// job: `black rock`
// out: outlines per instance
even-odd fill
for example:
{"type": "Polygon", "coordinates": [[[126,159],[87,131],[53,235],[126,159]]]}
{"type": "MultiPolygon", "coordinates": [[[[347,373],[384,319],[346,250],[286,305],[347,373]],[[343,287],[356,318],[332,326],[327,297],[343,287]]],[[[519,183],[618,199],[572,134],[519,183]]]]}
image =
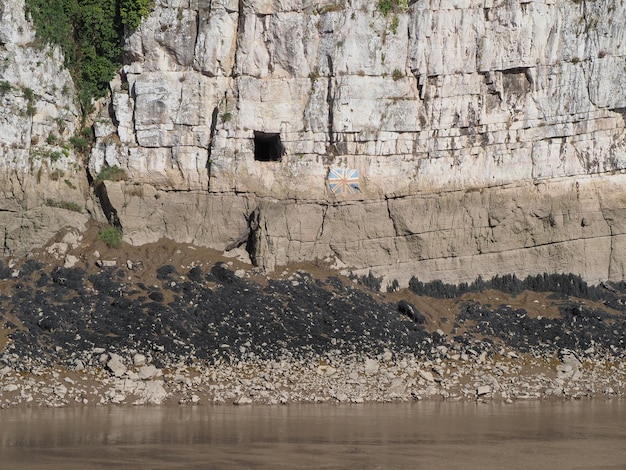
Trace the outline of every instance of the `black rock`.
{"type": "Polygon", "coordinates": [[[397,305],[397,309],[399,313],[407,317],[416,323],[421,324],[425,323],[426,319],[412,304],[405,300],[400,300],[397,305]]]}

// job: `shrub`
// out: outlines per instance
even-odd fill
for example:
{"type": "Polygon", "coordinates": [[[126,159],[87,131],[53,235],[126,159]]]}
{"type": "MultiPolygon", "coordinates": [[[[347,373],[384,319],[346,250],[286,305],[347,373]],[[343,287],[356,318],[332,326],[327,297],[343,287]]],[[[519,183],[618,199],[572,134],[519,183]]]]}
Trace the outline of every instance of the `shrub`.
{"type": "Polygon", "coordinates": [[[117,166],[113,166],[111,167],[107,167],[103,168],[97,176],[95,181],[99,182],[107,180],[110,181],[122,181],[127,179],[127,175],[125,170],[120,168],[117,166]]]}
{"type": "Polygon", "coordinates": [[[89,142],[84,137],[80,136],[74,136],[69,139],[71,145],[78,151],[82,153],[85,153],[89,148],[89,142]]]}
{"type": "Polygon", "coordinates": [[[0,96],[1,96],[13,90],[13,86],[7,81],[0,81],[0,96]]]}
{"type": "Polygon", "coordinates": [[[394,15],[394,16],[391,23],[391,28],[392,32],[394,35],[397,34],[399,23],[399,17],[396,15],[394,15]]]}
{"type": "Polygon", "coordinates": [[[355,280],[359,285],[363,285],[371,290],[379,292],[381,288],[383,277],[375,277],[370,270],[367,276],[365,275],[359,276],[352,274],[348,276],[350,279],[355,280]]]}
{"type": "Polygon", "coordinates": [[[27,106],[26,113],[27,115],[32,116],[36,113],[36,99],[34,91],[30,87],[26,87],[22,89],[23,95],[27,102],[27,106]]]}
{"type": "Polygon", "coordinates": [[[324,14],[330,12],[334,12],[341,11],[345,9],[345,6],[340,4],[330,4],[322,7],[318,9],[318,13],[320,14],[324,14]]]}
{"type": "Polygon", "coordinates": [[[404,11],[408,6],[408,0],[379,0],[377,4],[377,8],[380,13],[385,17],[391,12],[404,11]]]}
{"type": "Polygon", "coordinates": [[[77,203],[70,201],[57,201],[49,197],[46,201],[46,205],[50,207],[58,208],[68,210],[75,212],[82,212],[82,208],[77,203]]]}
{"type": "Polygon", "coordinates": [[[144,17],[148,15],[153,5],[153,0],[26,0],[26,13],[32,20],[37,31],[37,40],[41,45],[52,44],[60,46],[64,53],[66,65],[71,72],[77,86],[81,103],[85,111],[89,108],[92,99],[106,96],[109,90],[108,85],[122,62],[122,46],[125,26],[135,29],[144,17]]]}
{"type": "Polygon", "coordinates": [[[132,29],[137,28],[141,22],[143,18],[149,14],[154,5],[153,0],[119,0],[119,7],[122,23],[132,29]]]}
{"type": "Polygon", "coordinates": [[[142,185],[138,183],[128,186],[127,185],[124,189],[124,193],[129,196],[142,197],[144,196],[144,190],[143,185],[142,185]]]}
{"type": "Polygon", "coordinates": [[[398,68],[394,69],[392,73],[392,77],[394,81],[397,81],[403,78],[404,76],[404,75],[398,68]]]}
{"type": "Polygon", "coordinates": [[[319,68],[317,67],[315,67],[309,74],[309,78],[314,81],[315,80],[316,80],[321,77],[320,76],[319,68]]]}
{"type": "Polygon", "coordinates": [[[23,89],[23,94],[25,99],[30,102],[34,102],[35,98],[35,94],[33,90],[31,88],[27,87],[26,87],[24,88],[23,89]]]}
{"type": "Polygon", "coordinates": [[[53,171],[49,174],[49,176],[50,180],[54,181],[58,181],[59,180],[64,176],[64,172],[61,170],[57,169],[53,171]]]}
{"type": "Polygon", "coordinates": [[[120,247],[122,243],[122,239],[123,235],[121,230],[112,226],[101,229],[98,235],[98,239],[103,241],[106,245],[112,248],[116,248],[120,247]]]}
{"type": "Polygon", "coordinates": [[[59,133],[62,134],[64,133],[66,129],[66,125],[65,121],[61,118],[56,118],[55,121],[57,125],[59,133]]]}
{"type": "Polygon", "coordinates": [[[377,6],[382,15],[385,16],[391,11],[392,11],[394,3],[393,0],[379,0],[377,6]]]}
{"type": "Polygon", "coordinates": [[[533,276],[528,276],[522,280],[515,275],[497,275],[486,281],[479,276],[472,284],[462,283],[457,285],[447,284],[439,280],[423,283],[413,276],[409,283],[409,290],[416,294],[441,299],[458,297],[469,292],[478,292],[488,289],[494,289],[515,296],[525,290],[540,292],[550,292],[592,300],[602,299],[603,291],[601,287],[589,286],[580,276],[572,274],[549,274],[545,273],[533,276]]]}
{"type": "Polygon", "coordinates": [[[387,286],[387,292],[390,293],[396,292],[400,290],[400,286],[398,280],[396,279],[394,279],[392,283],[387,286]]]}

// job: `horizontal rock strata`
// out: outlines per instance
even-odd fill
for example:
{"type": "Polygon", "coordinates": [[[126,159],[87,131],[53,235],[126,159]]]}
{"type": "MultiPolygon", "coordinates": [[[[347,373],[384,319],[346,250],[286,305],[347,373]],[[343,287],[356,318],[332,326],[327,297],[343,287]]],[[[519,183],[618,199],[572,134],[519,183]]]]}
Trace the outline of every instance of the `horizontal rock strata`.
{"type": "Polygon", "coordinates": [[[128,241],[135,243],[152,242],[164,235],[169,238],[222,249],[235,242],[240,235],[246,235],[247,247],[254,263],[271,271],[278,265],[315,259],[332,260],[336,266],[361,275],[371,272],[377,277],[384,277],[384,285],[396,280],[405,286],[413,275],[425,280],[443,279],[453,283],[473,281],[478,276],[488,277],[504,273],[514,273],[521,277],[540,272],[573,272],[592,282],[624,279],[626,228],[626,196],[622,190],[626,181],[623,175],[593,178],[564,179],[518,185],[357,201],[334,201],[278,200],[271,198],[254,198],[249,195],[210,195],[200,192],[183,192],[160,198],[153,197],[161,193],[150,185],[141,185],[142,197],[132,195],[135,183],[106,183],[108,197],[114,206],[121,208],[117,213],[128,241]],[[157,231],[154,224],[159,224],[164,230],[157,231]]]}
{"type": "Polygon", "coordinates": [[[411,275],[457,282],[498,273],[575,272],[589,280],[622,279],[623,233],[615,216],[626,208],[619,191],[626,162],[624,147],[624,86],[623,35],[618,26],[626,11],[612,2],[413,2],[383,15],[375,2],[217,2],[182,5],[164,1],[127,42],[128,63],[113,90],[113,123],[100,122],[98,143],[89,167],[95,173],[108,164],[127,168],[131,182],[144,187],[144,197],[128,196],[129,185],[106,184],[127,240],[138,245],[165,236],[224,250],[247,231],[250,258],[265,269],[295,261],[332,258],[359,274],[371,272],[406,283],[411,275]],[[326,177],[333,168],[358,169],[358,194],[331,193],[326,177]]]}
{"type": "Polygon", "coordinates": [[[125,240],[138,246],[164,237],[222,250],[242,246],[252,261],[264,269],[304,260],[327,259],[359,275],[369,273],[405,285],[411,276],[457,282],[500,273],[573,272],[592,282],[623,279],[624,231],[621,222],[626,205],[622,193],[626,156],[624,149],[626,94],[623,27],[626,7],[609,0],[586,2],[567,0],[503,2],[481,0],[394,2],[387,12],[376,2],[362,0],[254,2],[227,0],[160,0],[146,20],[125,39],[124,66],[111,84],[111,103],[100,103],[93,124],[96,142],[86,162],[65,144],[80,125],[70,78],[57,50],[33,48],[34,31],[24,17],[22,1],[2,4],[3,79],[0,152],[0,217],[4,255],[23,254],[47,240],[63,226],[84,227],[87,218],[105,219],[123,229],[125,240]],[[355,180],[342,191],[331,190],[329,175],[348,169],[355,180]],[[122,167],[127,180],[92,184],[104,168],[122,167]]]}

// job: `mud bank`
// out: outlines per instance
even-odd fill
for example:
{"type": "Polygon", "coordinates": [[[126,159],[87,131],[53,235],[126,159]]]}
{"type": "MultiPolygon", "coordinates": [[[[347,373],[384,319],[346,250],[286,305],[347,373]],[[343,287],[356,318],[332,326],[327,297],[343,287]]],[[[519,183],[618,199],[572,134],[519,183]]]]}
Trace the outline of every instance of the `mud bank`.
{"type": "Polygon", "coordinates": [[[164,241],[142,247],[123,246],[115,251],[97,239],[97,226],[82,234],[68,232],[27,258],[4,260],[0,266],[0,406],[54,406],[114,404],[208,403],[375,402],[418,400],[502,400],[561,398],[620,397],[626,394],[625,310],[626,290],[620,283],[591,287],[575,276],[539,276],[523,282],[508,276],[463,287],[413,281],[410,289],[380,293],[328,269],[323,263],[284,267],[269,276],[238,260],[210,250],[164,241]]]}

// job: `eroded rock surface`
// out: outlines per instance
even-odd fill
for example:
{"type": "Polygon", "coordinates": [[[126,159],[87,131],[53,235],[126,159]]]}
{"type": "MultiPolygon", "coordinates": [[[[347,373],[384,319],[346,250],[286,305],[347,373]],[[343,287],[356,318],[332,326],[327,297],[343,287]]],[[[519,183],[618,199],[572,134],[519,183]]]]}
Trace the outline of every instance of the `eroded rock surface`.
{"type": "Polygon", "coordinates": [[[331,258],[356,272],[383,275],[406,284],[411,275],[458,282],[499,273],[575,272],[592,281],[623,278],[624,228],[620,222],[626,203],[621,191],[626,163],[623,108],[626,104],[622,23],[626,9],[610,1],[450,2],[414,2],[383,15],[375,2],[240,2],[224,1],[182,3],[164,1],[126,42],[128,62],[113,89],[114,124],[102,122],[98,144],[90,163],[93,173],[110,164],[128,168],[132,183],[109,183],[106,188],[129,242],[139,244],[165,237],[223,249],[248,232],[248,250],[253,262],[268,269],[294,261],[331,258]],[[336,194],[329,191],[328,172],[336,168],[358,169],[358,194],[336,194]],[[143,197],[132,196],[131,185],[142,185],[143,197]],[[280,137],[280,143],[258,140],[280,137]]]}
{"type": "Polygon", "coordinates": [[[32,26],[25,18],[23,0],[10,1],[0,1],[0,248],[2,255],[22,253],[36,246],[41,246],[65,226],[84,228],[88,219],[87,210],[93,208],[93,203],[86,195],[88,184],[81,157],[69,143],[79,128],[80,118],[76,102],[74,85],[69,72],[64,69],[64,59],[58,48],[36,46],[36,36],[32,26]]]}
{"type": "Polygon", "coordinates": [[[125,43],[125,65],[113,82],[111,102],[94,120],[96,142],[87,166],[92,178],[109,165],[126,169],[127,181],[106,181],[95,190],[104,212],[90,202],[80,158],[51,141],[63,142],[76,129],[77,111],[69,96],[73,87],[56,50],[39,51],[31,45],[35,33],[23,17],[23,2],[2,2],[3,79],[12,85],[2,94],[2,181],[0,199],[5,255],[22,253],[46,240],[63,225],[82,226],[87,216],[67,209],[70,200],[94,217],[119,222],[126,241],[138,245],[164,238],[224,250],[243,246],[254,263],[268,270],[287,263],[321,258],[360,275],[369,273],[406,286],[411,276],[459,282],[505,273],[573,272],[592,282],[624,279],[626,197],[622,194],[626,156],[624,149],[626,96],[624,23],[626,7],[611,0],[584,1],[550,0],[515,2],[464,0],[401,2],[385,16],[372,0],[306,1],[162,0],[125,43]],[[353,185],[337,195],[329,187],[329,171],[355,169],[353,185]]]}

